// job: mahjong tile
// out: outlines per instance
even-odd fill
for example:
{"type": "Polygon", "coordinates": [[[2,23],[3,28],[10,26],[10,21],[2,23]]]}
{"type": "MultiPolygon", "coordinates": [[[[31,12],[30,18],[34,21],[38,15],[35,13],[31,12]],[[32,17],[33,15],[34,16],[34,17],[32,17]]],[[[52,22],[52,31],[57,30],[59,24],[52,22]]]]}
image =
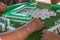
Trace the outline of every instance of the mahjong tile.
{"type": "Polygon", "coordinates": [[[43,20],[44,20],[47,18],[43,15],[39,17],[43,20]]]}
{"type": "Polygon", "coordinates": [[[58,28],[58,29],[60,33],[60,25],[58,28]]]}
{"type": "Polygon", "coordinates": [[[6,26],[10,25],[10,20],[6,18],[2,17],[2,19],[4,22],[5,24],[6,22],[6,26]]]}
{"type": "Polygon", "coordinates": [[[45,18],[50,18],[50,16],[48,15],[44,15],[47,17],[45,18]]]}
{"type": "Polygon", "coordinates": [[[35,11],[31,9],[27,11],[32,12],[35,11]]]}
{"type": "Polygon", "coordinates": [[[59,34],[59,30],[58,27],[59,29],[59,25],[56,29],[59,34]]]}
{"type": "Polygon", "coordinates": [[[53,16],[56,16],[57,14],[55,12],[53,16]]]}
{"type": "Polygon", "coordinates": [[[51,12],[51,13],[53,17],[55,12],[53,11],[51,11],[51,12]]]}
{"type": "Polygon", "coordinates": [[[47,30],[47,31],[54,32],[55,32],[54,29],[50,28],[48,29],[47,30]]]}
{"type": "Polygon", "coordinates": [[[7,30],[10,31],[16,30],[17,29],[11,26],[7,26],[7,30]]]}
{"type": "Polygon", "coordinates": [[[57,28],[56,30],[55,28],[55,33],[58,34],[57,28]]]}
{"type": "Polygon", "coordinates": [[[33,15],[34,18],[38,18],[38,16],[37,15],[33,15]]]}
{"type": "Polygon", "coordinates": [[[53,12],[52,14],[50,11],[47,13],[49,16],[53,16],[53,12]]]}
{"type": "Polygon", "coordinates": [[[4,23],[0,23],[0,25],[1,31],[5,31],[5,27],[6,27],[4,23]]]}

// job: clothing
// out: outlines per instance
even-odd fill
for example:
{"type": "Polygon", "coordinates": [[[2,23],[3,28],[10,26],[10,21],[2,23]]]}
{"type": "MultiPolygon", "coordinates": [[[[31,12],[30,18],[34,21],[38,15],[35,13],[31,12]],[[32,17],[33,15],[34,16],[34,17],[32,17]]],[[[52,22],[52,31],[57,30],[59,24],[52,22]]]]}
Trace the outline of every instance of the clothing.
{"type": "Polygon", "coordinates": [[[2,2],[8,5],[10,5],[16,3],[12,0],[0,0],[0,2],[2,2]]]}
{"type": "Polygon", "coordinates": [[[29,1],[31,0],[0,0],[0,2],[3,2],[8,5],[16,4],[17,2],[20,3],[29,1]]]}

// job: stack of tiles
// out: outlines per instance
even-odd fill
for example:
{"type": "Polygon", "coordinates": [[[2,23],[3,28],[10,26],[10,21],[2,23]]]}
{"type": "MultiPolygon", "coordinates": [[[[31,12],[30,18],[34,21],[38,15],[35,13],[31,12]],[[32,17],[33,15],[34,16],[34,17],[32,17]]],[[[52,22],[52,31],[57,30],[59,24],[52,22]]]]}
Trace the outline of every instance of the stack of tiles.
{"type": "Polygon", "coordinates": [[[39,8],[35,10],[34,9],[28,10],[27,9],[23,10],[24,11],[19,13],[26,14],[32,14],[33,17],[41,18],[43,20],[47,19],[45,18],[50,18],[52,16],[56,16],[56,13],[53,11],[48,10],[50,9],[39,9],[39,8]]]}

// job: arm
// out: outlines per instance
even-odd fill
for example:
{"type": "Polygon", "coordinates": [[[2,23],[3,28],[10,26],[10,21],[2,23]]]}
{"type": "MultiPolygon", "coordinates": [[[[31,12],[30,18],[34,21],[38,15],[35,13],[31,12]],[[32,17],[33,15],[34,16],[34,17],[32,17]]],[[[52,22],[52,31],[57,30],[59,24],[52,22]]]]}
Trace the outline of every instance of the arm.
{"type": "Polygon", "coordinates": [[[58,4],[56,3],[60,2],[60,0],[51,0],[52,5],[53,4],[58,4]]]}
{"type": "Polygon", "coordinates": [[[24,28],[18,29],[15,31],[8,33],[0,35],[0,39],[5,40],[25,40],[29,35],[35,31],[37,31],[38,28],[38,30],[41,29],[43,26],[42,20],[41,22],[39,19],[35,19],[33,20],[28,24],[23,27],[24,28]]]}

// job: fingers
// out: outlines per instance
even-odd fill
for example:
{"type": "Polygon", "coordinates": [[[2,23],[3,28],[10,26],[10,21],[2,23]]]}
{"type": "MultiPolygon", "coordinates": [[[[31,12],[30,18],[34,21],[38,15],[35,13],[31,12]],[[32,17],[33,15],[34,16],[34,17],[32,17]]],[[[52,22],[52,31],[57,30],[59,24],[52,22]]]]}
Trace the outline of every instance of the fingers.
{"type": "Polygon", "coordinates": [[[0,9],[0,12],[5,12],[5,10],[4,9],[0,9]]]}
{"type": "Polygon", "coordinates": [[[7,5],[3,4],[5,3],[0,2],[1,6],[0,4],[0,12],[5,12],[7,9],[7,5]]]}
{"type": "Polygon", "coordinates": [[[43,30],[42,33],[45,34],[52,34],[54,32],[46,31],[48,30],[43,30]]]}
{"type": "Polygon", "coordinates": [[[52,32],[46,31],[48,30],[44,30],[42,31],[43,33],[41,40],[50,40],[55,39],[56,35],[55,37],[56,34],[52,32]],[[52,39],[52,37],[53,37],[53,38],[52,39]]]}
{"type": "Polygon", "coordinates": [[[44,21],[41,21],[41,27],[44,27],[45,26],[44,21]]]}
{"type": "Polygon", "coordinates": [[[3,3],[1,3],[1,5],[7,7],[7,5],[3,3]]]}
{"type": "Polygon", "coordinates": [[[38,18],[34,18],[33,22],[34,21],[35,21],[36,27],[36,31],[37,31],[43,28],[44,26],[44,22],[42,21],[38,18]]]}
{"type": "Polygon", "coordinates": [[[0,5],[5,7],[6,9],[7,7],[7,5],[2,2],[0,2],[0,5]]]}
{"type": "Polygon", "coordinates": [[[42,34],[43,33],[42,37],[46,36],[48,33],[48,31],[44,30],[43,30],[42,34]]]}
{"type": "Polygon", "coordinates": [[[0,6],[0,10],[3,12],[5,12],[7,9],[4,7],[0,6]]]}
{"type": "Polygon", "coordinates": [[[43,30],[43,32],[42,30],[43,34],[45,34],[49,31],[43,30]]]}
{"type": "Polygon", "coordinates": [[[47,40],[48,36],[47,38],[48,35],[48,31],[46,30],[41,31],[43,32],[43,34],[41,40],[47,40]]]}
{"type": "Polygon", "coordinates": [[[1,6],[5,8],[6,9],[7,9],[7,5],[3,3],[1,3],[1,6]]]}
{"type": "Polygon", "coordinates": [[[4,7],[0,6],[0,10],[1,12],[5,12],[7,9],[4,7]]]}
{"type": "Polygon", "coordinates": [[[3,5],[5,9],[7,9],[7,5],[3,4],[2,7],[3,5]]]}

